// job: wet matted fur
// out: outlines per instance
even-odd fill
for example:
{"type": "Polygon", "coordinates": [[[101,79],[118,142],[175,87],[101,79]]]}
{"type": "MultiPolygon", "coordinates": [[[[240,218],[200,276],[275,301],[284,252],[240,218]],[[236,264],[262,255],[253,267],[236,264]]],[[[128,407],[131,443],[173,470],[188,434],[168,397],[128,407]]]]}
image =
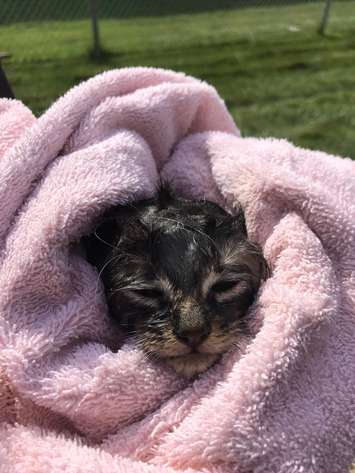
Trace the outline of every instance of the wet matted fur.
{"type": "Polygon", "coordinates": [[[175,196],[167,186],[162,186],[155,198],[137,202],[128,206],[117,206],[109,210],[92,236],[85,240],[88,258],[98,269],[103,280],[111,315],[148,355],[163,359],[182,375],[191,376],[203,371],[213,364],[222,353],[235,346],[248,334],[248,310],[254,299],[260,284],[267,274],[267,265],[259,246],[248,240],[243,211],[240,207],[235,215],[230,215],[216,204],[205,200],[194,201],[175,196]]]}

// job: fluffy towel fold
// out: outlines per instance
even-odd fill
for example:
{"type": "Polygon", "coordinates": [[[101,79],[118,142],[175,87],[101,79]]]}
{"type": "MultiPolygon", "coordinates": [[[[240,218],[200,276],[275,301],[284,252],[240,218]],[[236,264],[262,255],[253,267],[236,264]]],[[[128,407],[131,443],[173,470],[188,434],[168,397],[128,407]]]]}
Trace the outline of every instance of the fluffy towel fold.
{"type": "Polygon", "coordinates": [[[156,69],[136,68],[104,73],[72,89],[36,121],[22,103],[0,100],[0,473],[157,472],[260,473],[345,472],[355,454],[355,252],[355,164],[349,160],[301,149],[282,140],[242,138],[214,88],[184,75],[156,69]],[[124,341],[110,325],[102,287],[97,272],[84,259],[76,242],[91,230],[97,216],[113,203],[124,203],[152,195],[161,176],[183,195],[208,198],[232,210],[238,200],[244,208],[250,237],[261,244],[272,271],[252,309],[259,329],[248,345],[225,355],[221,361],[193,382],[185,381],[164,365],[148,360],[136,347],[124,341]]]}

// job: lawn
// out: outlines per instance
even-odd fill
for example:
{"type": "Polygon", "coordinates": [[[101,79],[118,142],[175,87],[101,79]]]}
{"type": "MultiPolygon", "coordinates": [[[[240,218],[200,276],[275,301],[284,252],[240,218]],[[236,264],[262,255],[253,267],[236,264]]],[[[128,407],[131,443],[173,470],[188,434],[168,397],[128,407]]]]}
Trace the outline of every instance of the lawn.
{"type": "Polygon", "coordinates": [[[39,114],[70,87],[91,76],[106,69],[136,65],[160,66],[186,72],[209,82],[218,89],[244,135],[285,137],[299,145],[355,158],[355,1],[333,2],[328,33],[323,38],[316,32],[323,3],[267,8],[254,8],[165,17],[134,18],[119,20],[102,20],[100,26],[102,41],[107,53],[100,63],[90,60],[88,51],[91,39],[90,24],[87,20],[62,22],[26,23],[0,27],[0,49],[12,52],[12,58],[4,65],[17,97],[39,114]]]}

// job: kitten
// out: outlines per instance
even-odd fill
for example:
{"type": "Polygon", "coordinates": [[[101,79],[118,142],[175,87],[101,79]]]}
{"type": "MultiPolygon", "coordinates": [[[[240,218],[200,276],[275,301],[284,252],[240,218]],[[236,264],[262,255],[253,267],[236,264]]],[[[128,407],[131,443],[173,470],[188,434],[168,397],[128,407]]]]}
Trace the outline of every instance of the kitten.
{"type": "Polygon", "coordinates": [[[206,201],[194,201],[175,196],[166,188],[162,188],[155,198],[136,202],[131,205],[114,207],[106,215],[94,235],[86,239],[85,243],[88,259],[99,271],[105,287],[109,309],[112,316],[148,355],[164,360],[180,374],[191,377],[207,369],[225,352],[238,342],[239,337],[248,331],[247,312],[255,297],[261,282],[267,276],[267,265],[259,247],[248,240],[243,211],[233,216],[214,203],[206,201]]]}

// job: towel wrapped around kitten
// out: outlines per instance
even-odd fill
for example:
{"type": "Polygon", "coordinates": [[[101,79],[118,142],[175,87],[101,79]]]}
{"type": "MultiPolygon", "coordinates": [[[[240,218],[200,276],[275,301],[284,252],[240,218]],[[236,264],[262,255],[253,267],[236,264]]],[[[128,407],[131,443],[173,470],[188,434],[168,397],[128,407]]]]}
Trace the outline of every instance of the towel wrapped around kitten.
{"type": "Polygon", "coordinates": [[[355,457],[355,315],[355,204],[355,162],[297,147],[283,140],[242,138],[215,89],[202,82],[175,72],[144,68],[125,68],[105,73],[75,87],[36,120],[21,103],[0,101],[0,378],[0,471],[16,472],[81,472],[115,471],[137,473],[204,472],[208,473],[289,472],[344,473],[355,457]],[[178,375],[164,361],[156,363],[131,340],[124,344],[109,317],[104,289],[96,269],[77,251],[77,241],[94,230],[97,216],[118,203],[122,205],[153,196],[159,179],[167,180],[179,195],[194,199],[205,198],[235,212],[239,202],[245,214],[249,239],[260,243],[273,275],[262,285],[246,317],[252,334],[193,381],[178,375]]]}

